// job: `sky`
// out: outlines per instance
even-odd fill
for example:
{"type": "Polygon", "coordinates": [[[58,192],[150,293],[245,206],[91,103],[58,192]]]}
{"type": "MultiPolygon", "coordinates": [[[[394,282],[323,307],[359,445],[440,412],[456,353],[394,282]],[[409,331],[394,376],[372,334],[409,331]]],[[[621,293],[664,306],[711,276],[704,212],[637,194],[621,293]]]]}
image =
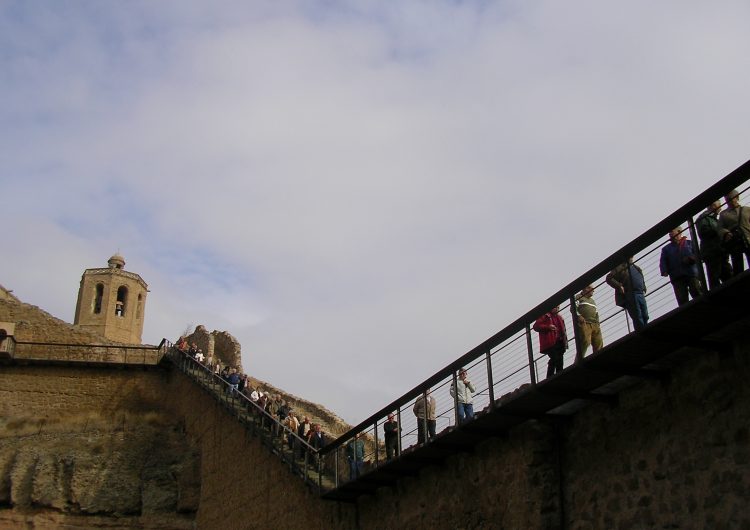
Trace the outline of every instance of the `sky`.
{"type": "Polygon", "coordinates": [[[103,266],[115,251],[149,284],[143,342],[153,344],[199,325],[231,333],[241,342],[245,372],[294,394],[322,404],[353,424],[361,421],[489,337],[747,160],[750,152],[750,4],[746,0],[522,1],[186,1],[4,1],[0,2],[0,221],[4,238],[0,282],[20,298],[72,323],[82,271],[103,266]]]}

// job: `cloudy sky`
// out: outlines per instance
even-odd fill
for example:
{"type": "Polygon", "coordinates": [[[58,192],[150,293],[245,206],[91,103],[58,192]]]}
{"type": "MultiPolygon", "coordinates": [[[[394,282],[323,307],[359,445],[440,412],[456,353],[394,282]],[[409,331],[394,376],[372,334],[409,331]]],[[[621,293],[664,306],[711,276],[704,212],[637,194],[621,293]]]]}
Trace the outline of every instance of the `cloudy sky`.
{"type": "Polygon", "coordinates": [[[750,4],[746,0],[524,1],[193,1],[7,1],[0,3],[0,219],[3,236],[0,282],[22,299],[71,322],[82,270],[103,265],[118,250],[150,286],[143,342],[174,339],[190,325],[228,331],[241,340],[246,371],[292,393],[322,403],[352,423],[360,421],[494,333],[748,159],[750,141],[750,4]]]}

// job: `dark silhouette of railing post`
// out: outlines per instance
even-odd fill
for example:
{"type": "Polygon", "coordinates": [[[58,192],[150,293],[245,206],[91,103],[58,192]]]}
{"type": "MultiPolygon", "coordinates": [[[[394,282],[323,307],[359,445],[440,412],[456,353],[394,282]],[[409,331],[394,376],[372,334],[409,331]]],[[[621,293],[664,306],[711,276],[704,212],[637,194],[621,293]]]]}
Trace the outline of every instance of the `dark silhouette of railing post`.
{"type": "Polygon", "coordinates": [[[575,348],[576,351],[574,363],[576,363],[583,358],[584,351],[583,353],[581,346],[580,328],[578,320],[578,315],[576,303],[575,294],[571,295],[569,302],[571,314],[573,325],[575,348]]]}
{"type": "Polygon", "coordinates": [[[399,407],[396,412],[397,422],[397,435],[398,433],[397,442],[398,454],[400,457],[402,450],[402,440],[401,417],[401,412],[399,407]]]}
{"type": "MultiPolygon", "coordinates": [[[[339,487],[339,453],[338,448],[334,453],[334,473],[335,481],[334,479],[335,487],[339,487]]],[[[320,460],[322,460],[319,455],[319,469],[320,467],[320,460]]]]}
{"type": "Polygon", "coordinates": [[[423,403],[423,418],[421,419],[422,425],[422,432],[423,434],[422,443],[425,444],[429,441],[428,430],[428,416],[429,406],[428,402],[427,391],[425,390],[422,395],[423,403]]]}
{"type": "Polygon", "coordinates": [[[698,259],[698,267],[700,279],[703,285],[704,292],[708,292],[708,285],[703,265],[703,257],[700,251],[698,237],[693,218],[691,215],[688,219],[688,225],[694,251],[698,259]]]}
{"type": "Polygon", "coordinates": [[[488,395],[490,403],[489,404],[490,410],[495,409],[494,389],[494,385],[492,369],[491,356],[491,350],[488,349],[485,355],[486,357],[487,378],[488,382],[488,395]]]}
{"type": "Polygon", "coordinates": [[[536,385],[537,381],[536,382],[535,365],[533,355],[533,347],[531,335],[531,328],[528,323],[525,328],[526,341],[527,345],[527,350],[529,362],[530,379],[532,385],[536,385]]]}
{"type": "Polygon", "coordinates": [[[375,445],[374,454],[375,466],[378,467],[379,463],[379,448],[378,439],[379,441],[378,434],[378,424],[377,419],[374,424],[374,439],[375,445]]]}
{"type": "MultiPolygon", "coordinates": [[[[453,398],[454,404],[455,425],[458,426],[460,425],[459,407],[458,401],[458,397],[457,376],[454,370],[451,375],[452,379],[453,398]]],[[[425,410],[426,408],[426,402],[425,404],[425,410]]]]}
{"type": "MultiPolygon", "coordinates": [[[[322,491],[322,459],[319,453],[317,455],[318,483],[318,489],[319,495],[322,491]]],[[[338,487],[338,474],[336,471],[335,480],[335,487],[338,487]]]]}

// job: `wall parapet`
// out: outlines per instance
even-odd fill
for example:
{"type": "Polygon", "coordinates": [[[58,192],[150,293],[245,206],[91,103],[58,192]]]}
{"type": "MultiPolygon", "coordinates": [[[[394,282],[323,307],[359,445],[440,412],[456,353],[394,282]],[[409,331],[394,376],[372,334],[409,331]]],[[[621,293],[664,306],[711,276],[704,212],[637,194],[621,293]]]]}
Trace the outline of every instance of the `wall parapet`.
{"type": "Polygon", "coordinates": [[[20,341],[15,341],[15,345],[12,359],[19,361],[39,361],[85,363],[137,365],[155,366],[161,363],[165,353],[161,346],[134,346],[95,344],[84,344],[20,341]]]}

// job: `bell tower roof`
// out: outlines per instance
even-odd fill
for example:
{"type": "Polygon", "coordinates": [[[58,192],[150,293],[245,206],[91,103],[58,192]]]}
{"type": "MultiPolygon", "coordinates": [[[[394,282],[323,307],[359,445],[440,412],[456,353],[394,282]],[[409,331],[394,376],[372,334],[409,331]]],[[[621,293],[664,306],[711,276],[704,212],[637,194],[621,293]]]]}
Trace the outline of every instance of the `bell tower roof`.
{"type": "Polygon", "coordinates": [[[108,261],[109,268],[124,269],[125,261],[122,255],[118,252],[111,256],[108,261]]]}

